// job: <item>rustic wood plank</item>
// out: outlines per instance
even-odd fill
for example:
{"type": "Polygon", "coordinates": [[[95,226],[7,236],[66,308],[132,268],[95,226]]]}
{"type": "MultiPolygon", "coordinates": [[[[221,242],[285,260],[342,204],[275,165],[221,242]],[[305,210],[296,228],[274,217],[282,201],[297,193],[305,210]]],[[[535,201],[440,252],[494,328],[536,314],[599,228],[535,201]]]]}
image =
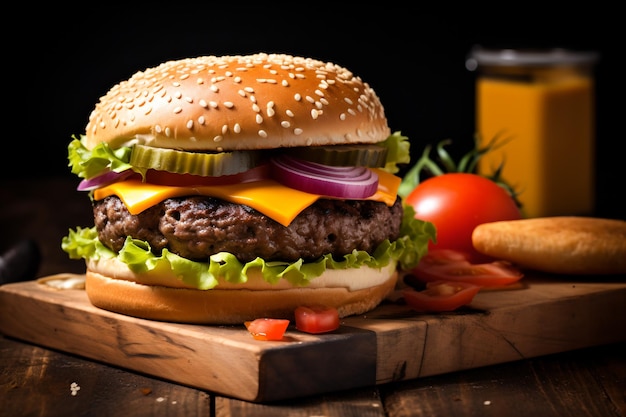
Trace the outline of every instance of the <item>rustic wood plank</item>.
{"type": "Polygon", "coordinates": [[[184,386],[171,384],[164,381],[139,374],[127,373],[119,369],[54,351],[45,349],[0,336],[0,354],[2,365],[0,375],[0,416],[41,416],[56,417],[96,415],[102,417],[161,415],[186,417],[211,415],[211,398],[208,393],[184,386]]]}
{"type": "Polygon", "coordinates": [[[626,344],[618,344],[602,348],[577,350],[557,355],[549,355],[526,361],[513,362],[503,365],[485,367],[458,373],[428,377],[379,387],[381,397],[390,416],[410,416],[453,415],[458,417],[481,415],[505,415],[509,417],[519,417],[533,415],[556,417],[567,415],[586,417],[626,417],[624,394],[626,383],[626,344]],[[603,353],[610,357],[611,361],[605,361],[603,353]]]}
{"type": "Polygon", "coordinates": [[[158,322],[120,315],[92,307],[83,290],[56,290],[35,282],[11,284],[0,287],[0,331],[17,338],[197,388],[251,402],[269,402],[446,373],[626,340],[626,332],[614,329],[626,329],[626,284],[617,277],[606,279],[555,279],[551,277],[528,277],[518,290],[479,293],[471,307],[447,314],[418,314],[401,304],[385,303],[368,314],[344,319],[338,332],[320,335],[305,334],[290,327],[283,342],[255,341],[242,326],[205,326],[158,322]]]}
{"type": "Polygon", "coordinates": [[[389,417],[375,387],[370,387],[343,391],[325,395],[260,404],[221,397],[216,398],[216,417],[278,417],[282,416],[297,417],[309,417],[313,416],[336,417],[389,417]]]}

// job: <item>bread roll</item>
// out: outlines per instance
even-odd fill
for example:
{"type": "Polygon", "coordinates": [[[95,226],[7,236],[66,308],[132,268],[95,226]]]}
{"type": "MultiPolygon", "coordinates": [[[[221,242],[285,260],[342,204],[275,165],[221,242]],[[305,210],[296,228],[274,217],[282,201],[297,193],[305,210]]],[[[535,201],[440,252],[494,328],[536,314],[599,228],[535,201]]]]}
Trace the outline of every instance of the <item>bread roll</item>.
{"type": "Polygon", "coordinates": [[[496,222],[479,225],[473,232],[472,238],[475,249],[484,254],[511,262],[523,268],[558,274],[626,274],[626,221],[611,219],[569,216],[557,216],[496,222]]]}

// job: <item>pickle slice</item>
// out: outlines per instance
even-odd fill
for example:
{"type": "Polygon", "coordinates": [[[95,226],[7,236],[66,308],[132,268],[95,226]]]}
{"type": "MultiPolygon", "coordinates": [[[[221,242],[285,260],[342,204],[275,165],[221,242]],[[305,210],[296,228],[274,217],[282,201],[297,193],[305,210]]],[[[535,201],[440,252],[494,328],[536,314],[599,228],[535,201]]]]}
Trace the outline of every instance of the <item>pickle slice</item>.
{"type": "Polygon", "coordinates": [[[333,166],[353,166],[376,167],[384,167],[386,163],[387,152],[387,148],[376,144],[351,144],[349,145],[339,145],[317,146],[286,148],[284,150],[288,155],[312,162],[333,166]]]}
{"type": "Polygon", "coordinates": [[[207,176],[214,176],[231,175],[246,171],[253,168],[261,162],[261,152],[253,151],[238,151],[215,153],[192,152],[170,149],[150,147],[136,144],[133,148],[130,159],[130,164],[138,168],[152,169],[174,173],[207,176]]]}

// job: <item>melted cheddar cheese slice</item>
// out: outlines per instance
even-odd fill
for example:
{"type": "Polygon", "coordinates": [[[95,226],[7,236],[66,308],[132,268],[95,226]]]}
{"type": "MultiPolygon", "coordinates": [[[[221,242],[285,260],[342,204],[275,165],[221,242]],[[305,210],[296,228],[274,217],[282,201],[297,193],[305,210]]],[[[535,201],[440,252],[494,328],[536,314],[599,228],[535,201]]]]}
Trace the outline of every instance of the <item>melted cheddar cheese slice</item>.
{"type": "MultiPolygon", "coordinates": [[[[264,214],[285,226],[289,225],[297,215],[307,207],[323,196],[304,192],[287,187],[271,179],[226,185],[204,186],[176,186],[148,184],[138,180],[128,180],[112,184],[94,191],[94,200],[100,200],[112,195],[118,196],[124,203],[131,214],[136,215],[168,198],[195,195],[201,195],[214,197],[238,204],[246,205],[264,214]]],[[[379,169],[374,169],[380,178],[377,193],[366,199],[383,202],[389,206],[394,204],[397,196],[397,192],[401,179],[394,175],[379,169]]]]}

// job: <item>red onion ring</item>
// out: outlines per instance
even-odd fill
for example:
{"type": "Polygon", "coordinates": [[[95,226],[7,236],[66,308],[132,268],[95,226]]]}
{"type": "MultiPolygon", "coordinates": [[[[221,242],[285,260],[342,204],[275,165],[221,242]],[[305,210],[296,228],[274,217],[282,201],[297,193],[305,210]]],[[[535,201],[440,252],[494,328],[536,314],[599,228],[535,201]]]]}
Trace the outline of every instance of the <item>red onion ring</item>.
{"type": "Polygon", "coordinates": [[[288,187],[314,194],[340,198],[368,198],[378,190],[378,174],[365,167],[336,167],[302,160],[285,155],[280,155],[271,159],[272,174],[275,180],[288,187]]]}
{"type": "Polygon", "coordinates": [[[89,179],[85,179],[80,182],[77,188],[78,191],[90,191],[118,181],[120,181],[130,176],[135,172],[130,169],[128,169],[121,172],[108,171],[102,174],[95,177],[89,179]]]}

